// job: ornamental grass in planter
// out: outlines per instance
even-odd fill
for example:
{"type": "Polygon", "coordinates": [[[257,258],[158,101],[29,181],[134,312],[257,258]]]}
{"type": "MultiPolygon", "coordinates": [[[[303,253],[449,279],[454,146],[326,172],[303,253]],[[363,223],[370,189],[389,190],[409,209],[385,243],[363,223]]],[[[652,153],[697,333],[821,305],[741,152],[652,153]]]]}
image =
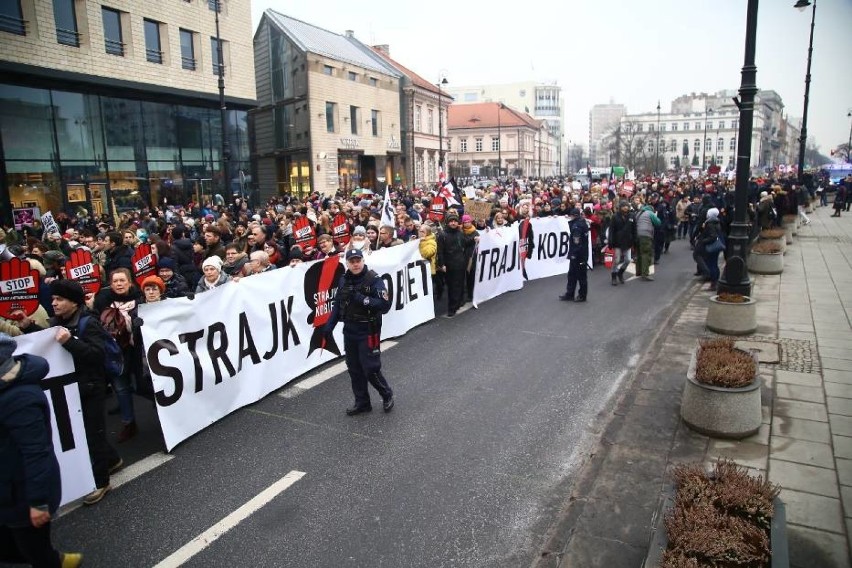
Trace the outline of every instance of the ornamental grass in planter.
{"type": "Polygon", "coordinates": [[[749,352],[736,348],[734,339],[726,337],[701,341],[693,354],[687,374],[681,405],[681,419],[693,430],[712,437],[739,439],[752,435],[758,431],[762,420],[760,382],[758,374],[758,363],[756,351],[749,352]]]}
{"type": "Polygon", "coordinates": [[[776,228],[774,229],[764,229],[759,234],[760,241],[767,241],[779,244],[781,248],[782,253],[786,252],[786,230],[782,228],[776,228]]]}
{"type": "Polygon", "coordinates": [[[672,470],[676,491],[673,505],[664,517],[667,542],[659,565],[663,568],[695,568],[703,566],[757,568],[776,566],[787,559],[786,538],[776,515],[783,517],[783,505],[778,498],[780,487],[759,476],[751,476],[746,469],[729,460],[723,459],[715,463],[712,472],[707,472],[698,464],[679,465],[672,470]]]}
{"type": "Polygon", "coordinates": [[[755,332],[757,328],[756,309],[756,301],[750,297],[735,293],[722,293],[710,298],[710,303],[707,313],[705,327],[711,331],[727,335],[747,335],[755,332]]]}
{"type": "Polygon", "coordinates": [[[783,252],[780,244],[776,242],[768,240],[760,240],[753,244],[747,262],[749,271],[758,274],[781,274],[783,271],[783,252]]]}

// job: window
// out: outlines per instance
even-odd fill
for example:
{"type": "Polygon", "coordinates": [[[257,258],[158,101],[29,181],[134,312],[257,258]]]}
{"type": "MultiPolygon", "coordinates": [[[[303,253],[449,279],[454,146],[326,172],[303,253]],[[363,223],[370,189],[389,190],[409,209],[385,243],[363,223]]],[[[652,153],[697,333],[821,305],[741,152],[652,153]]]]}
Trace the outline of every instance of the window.
{"type": "Polygon", "coordinates": [[[738,120],[732,120],[731,124],[731,128],[734,129],[738,129],[738,120]]]}
{"type": "Polygon", "coordinates": [[[725,129],[725,121],[719,121],[718,128],[719,130],[724,129],[725,129]]]}
{"type": "Polygon", "coordinates": [[[481,137],[477,137],[476,139],[475,137],[475,152],[482,152],[483,150],[483,140],[481,137]]]}
{"type": "Polygon", "coordinates": [[[433,126],[434,122],[434,110],[430,108],[427,112],[427,132],[430,134],[434,134],[434,130],[433,126]]]}
{"type": "Polygon", "coordinates": [[[378,86],[378,79],[373,77],[370,77],[369,80],[369,85],[374,87],[378,86]]]}
{"type": "Polygon", "coordinates": [[[421,132],[421,120],[422,108],[419,104],[415,108],[415,121],[414,128],[415,132],[421,132]]]}
{"type": "Polygon", "coordinates": [[[653,123],[652,123],[648,125],[648,131],[650,132],[654,132],[655,127],[653,123]]]}
{"type": "Polygon", "coordinates": [[[121,14],[119,11],[102,6],[102,16],[104,31],[105,51],[109,54],[120,56],[124,56],[124,46],[122,37],[121,20],[121,14]]]}
{"type": "Polygon", "coordinates": [[[677,141],[676,139],[672,139],[670,145],[670,152],[676,152],[677,150],[677,141]]]}
{"type": "Polygon", "coordinates": [[[712,151],[712,140],[709,138],[708,137],[705,141],[705,151],[710,152],[708,151],[712,151]]]}
{"type": "Polygon", "coordinates": [[[499,137],[495,136],[491,136],[491,151],[495,151],[493,152],[499,151],[499,137]]]}
{"type": "Polygon", "coordinates": [[[159,22],[146,19],[144,21],[144,27],[146,50],[146,57],[147,61],[154,63],[162,64],[163,61],[161,48],[160,37],[159,22]]]}
{"type": "Polygon", "coordinates": [[[643,132],[643,127],[644,125],[640,123],[636,127],[636,131],[639,132],[643,132]]]}
{"type": "Polygon", "coordinates": [[[733,151],[736,150],[737,139],[734,137],[733,136],[730,140],[729,145],[729,149],[733,151]]]}
{"type": "Polygon", "coordinates": [[[349,73],[348,71],[348,79],[351,81],[356,81],[357,79],[357,74],[354,72],[350,71],[349,73]]]}
{"type": "Polygon", "coordinates": [[[708,121],[706,124],[706,128],[712,130],[713,126],[713,122],[712,121],[708,121]]]}
{"type": "Polygon", "coordinates": [[[337,104],[332,102],[326,102],[325,105],[326,127],[328,133],[333,133],[336,131],[335,126],[335,119],[337,112],[337,104]]]}
{"type": "Polygon", "coordinates": [[[701,123],[697,122],[696,122],[694,126],[696,126],[693,128],[697,131],[701,130],[701,123]]]}
{"type": "MultiPolygon", "coordinates": [[[[219,52],[220,42],[215,37],[211,37],[212,69],[214,75],[218,76],[220,71],[219,58],[219,52]]],[[[221,72],[223,76],[225,75],[224,54],[225,42],[221,40],[222,58],[221,72]]]]}
{"type": "Polygon", "coordinates": [[[682,152],[683,156],[688,156],[689,154],[689,146],[688,139],[684,139],[683,141],[682,148],[682,152]]]}
{"type": "Polygon", "coordinates": [[[671,166],[676,167],[679,165],[678,158],[677,156],[673,156],[670,158],[670,162],[669,162],[671,166]]]}
{"type": "Polygon", "coordinates": [[[647,149],[648,152],[654,152],[655,145],[653,140],[649,140],[648,142],[647,149]]]}
{"type": "Polygon", "coordinates": [[[674,131],[678,131],[678,123],[672,123],[671,125],[671,129],[674,133],[674,131]]]}
{"type": "Polygon", "coordinates": [[[467,153],[467,139],[461,139],[460,142],[460,152],[463,153],[467,153]]]}
{"type": "Polygon", "coordinates": [[[78,47],[80,46],[76,17],[75,5],[74,0],[53,0],[54,15],[57,40],[60,44],[78,47]]]}
{"type": "Polygon", "coordinates": [[[662,123],[660,126],[661,133],[662,132],[666,132],[667,126],[665,123],[662,123]]]}
{"type": "Polygon", "coordinates": [[[25,35],[26,31],[25,21],[24,21],[21,7],[20,0],[2,0],[0,3],[0,31],[3,31],[20,35],[25,35]]]}
{"type": "Polygon", "coordinates": [[[371,118],[372,136],[376,137],[378,136],[379,110],[371,110],[371,118]]]}
{"type": "Polygon", "coordinates": [[[724,149],[724,139],[720,137],[717,141],[717,152],[722,152],[724,149]]]}
{"type": "Polygon", "coordinates": [[[700,139],[696,139],[694,140],[694,144],[693,146],[696,153],[700,151],[701,149],[701,143],[700,139]]]}
{"type": "Polygon", "coordinates": [[[214,11],[221,13],[221,0],[208,0],[208,6],[209,10],[214,11]]]}
{"type": "Polygon", "coordinates": [[[196,61],[194,53],[194,32],[187,30],[181,29],[179,30],[181,53],[181,64],[183,69],[192,70],[196,70],[196,61]]]}
{"type": "Polygon", "coordinates": [[[333,67],[329,65],[324,65],[323,70],[323,74],[330,76],[334,75],[333,74],[333,67]]]}
{"type": "Polygon", "coordinates": [[[351,134],[356,135],[359,133],[358,130],[358,107],[354,106],[350,106],[350,116],[351,134]]]}

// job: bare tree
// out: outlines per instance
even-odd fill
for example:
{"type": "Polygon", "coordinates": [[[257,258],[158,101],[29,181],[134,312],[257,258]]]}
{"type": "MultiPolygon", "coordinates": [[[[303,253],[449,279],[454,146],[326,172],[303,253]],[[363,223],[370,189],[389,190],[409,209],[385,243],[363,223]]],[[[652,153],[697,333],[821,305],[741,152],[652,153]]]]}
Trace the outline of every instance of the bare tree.
{"type": "Polygon", "coordinates": [[[630,170],[634,170],[643,163],[649,138],[649,133],[640,131],[638,122],[632,121],[626,121],[619,124],[604,140],[604,149],[614,155],[616,163],[625,167],[630,170]]]}

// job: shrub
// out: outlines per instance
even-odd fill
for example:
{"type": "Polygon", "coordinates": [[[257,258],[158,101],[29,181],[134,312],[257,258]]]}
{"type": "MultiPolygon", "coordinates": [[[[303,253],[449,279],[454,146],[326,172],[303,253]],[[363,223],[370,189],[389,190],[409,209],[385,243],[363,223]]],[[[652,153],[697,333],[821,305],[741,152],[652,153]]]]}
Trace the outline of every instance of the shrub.
{"type": "Polygon", "coordinates": [[[785,231],[782,229],[764,229],[759,234],[760,238],[765,239],[777,239],[785,237],[785,231]]]}
{"type": "Polygon", "coordinates": [[[730,338],[717,338],[701,342],[697,360],[696,375],[696,380],[701,383],[719,387],[738,388],[747,386],[754,380],[756,369],[754,360],[750,354],[734,347],[735,340],[730,338]]]}
{"type": "Polygon", "coordinates": [[[762,254],[770,254],[781,253],[782,251],[781,245],[775,242],[769,241],[759,241],[752,245],[751,252],[762,254]]]}
{"type": "Polygon", "coordinates": [[[725,303],[746,303],[748,299],[744,295],[736,293],[730,293],[724,292],[717,295],[717,301],[725,303]]]}
{"type": "Polygon", "coordinates": [[[774,514],[773,500],[780,493],[780,487],[770,483],[761,476],[753,477],[733,461],[722,459],[715,464],[713,472],[708,474],[699,464],[682,464],[673,469],[673,477],[677,486],[674,507],[665,517],[668,545],[661,562],[662,568],[696,568],[706,566],[729,567],[767,567],[771,558],[769,532],[771,520],[774,514]]]}

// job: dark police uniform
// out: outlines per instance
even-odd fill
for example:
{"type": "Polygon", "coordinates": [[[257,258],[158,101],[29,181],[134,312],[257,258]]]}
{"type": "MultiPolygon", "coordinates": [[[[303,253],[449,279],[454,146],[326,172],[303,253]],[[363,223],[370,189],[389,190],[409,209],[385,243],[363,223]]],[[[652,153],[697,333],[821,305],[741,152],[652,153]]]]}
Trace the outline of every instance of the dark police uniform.
{"type": "MultiPolygon", "coordinates": [[[[331,316],[324,329],[326,334],[330,334],[339,320],[343,321],[344,346],[347,367],[356,404],[346,411],[349,416],[372,410],[368,386],[368,382],[382,395],[384,412],[390,411],[394,404],[393,392],[381,371],[380,344],[382,314],[387,313],[392,306],[383,280],[365,265],[360,273],[356,275],[349,270],[340,278],[334,298],[331,316]]],[[[347,261],[354,257],[363,257],[360,250],[355,249],[347,252],[346,257],[347,261]]]]}
{"type": "Polygon", "coordinates": [[[560,297],[560,300],[582,302],[586,301],[587,291],[587,271],[589,236],[589,228],[579,209],[575,208],[568,214],[574,217],[569,223],[570,231],[570,239],[568,257],[570,261],[566,294],[560,297]],[[578,295],[575,300],[575,289],[579,283],[578,295]]]}

